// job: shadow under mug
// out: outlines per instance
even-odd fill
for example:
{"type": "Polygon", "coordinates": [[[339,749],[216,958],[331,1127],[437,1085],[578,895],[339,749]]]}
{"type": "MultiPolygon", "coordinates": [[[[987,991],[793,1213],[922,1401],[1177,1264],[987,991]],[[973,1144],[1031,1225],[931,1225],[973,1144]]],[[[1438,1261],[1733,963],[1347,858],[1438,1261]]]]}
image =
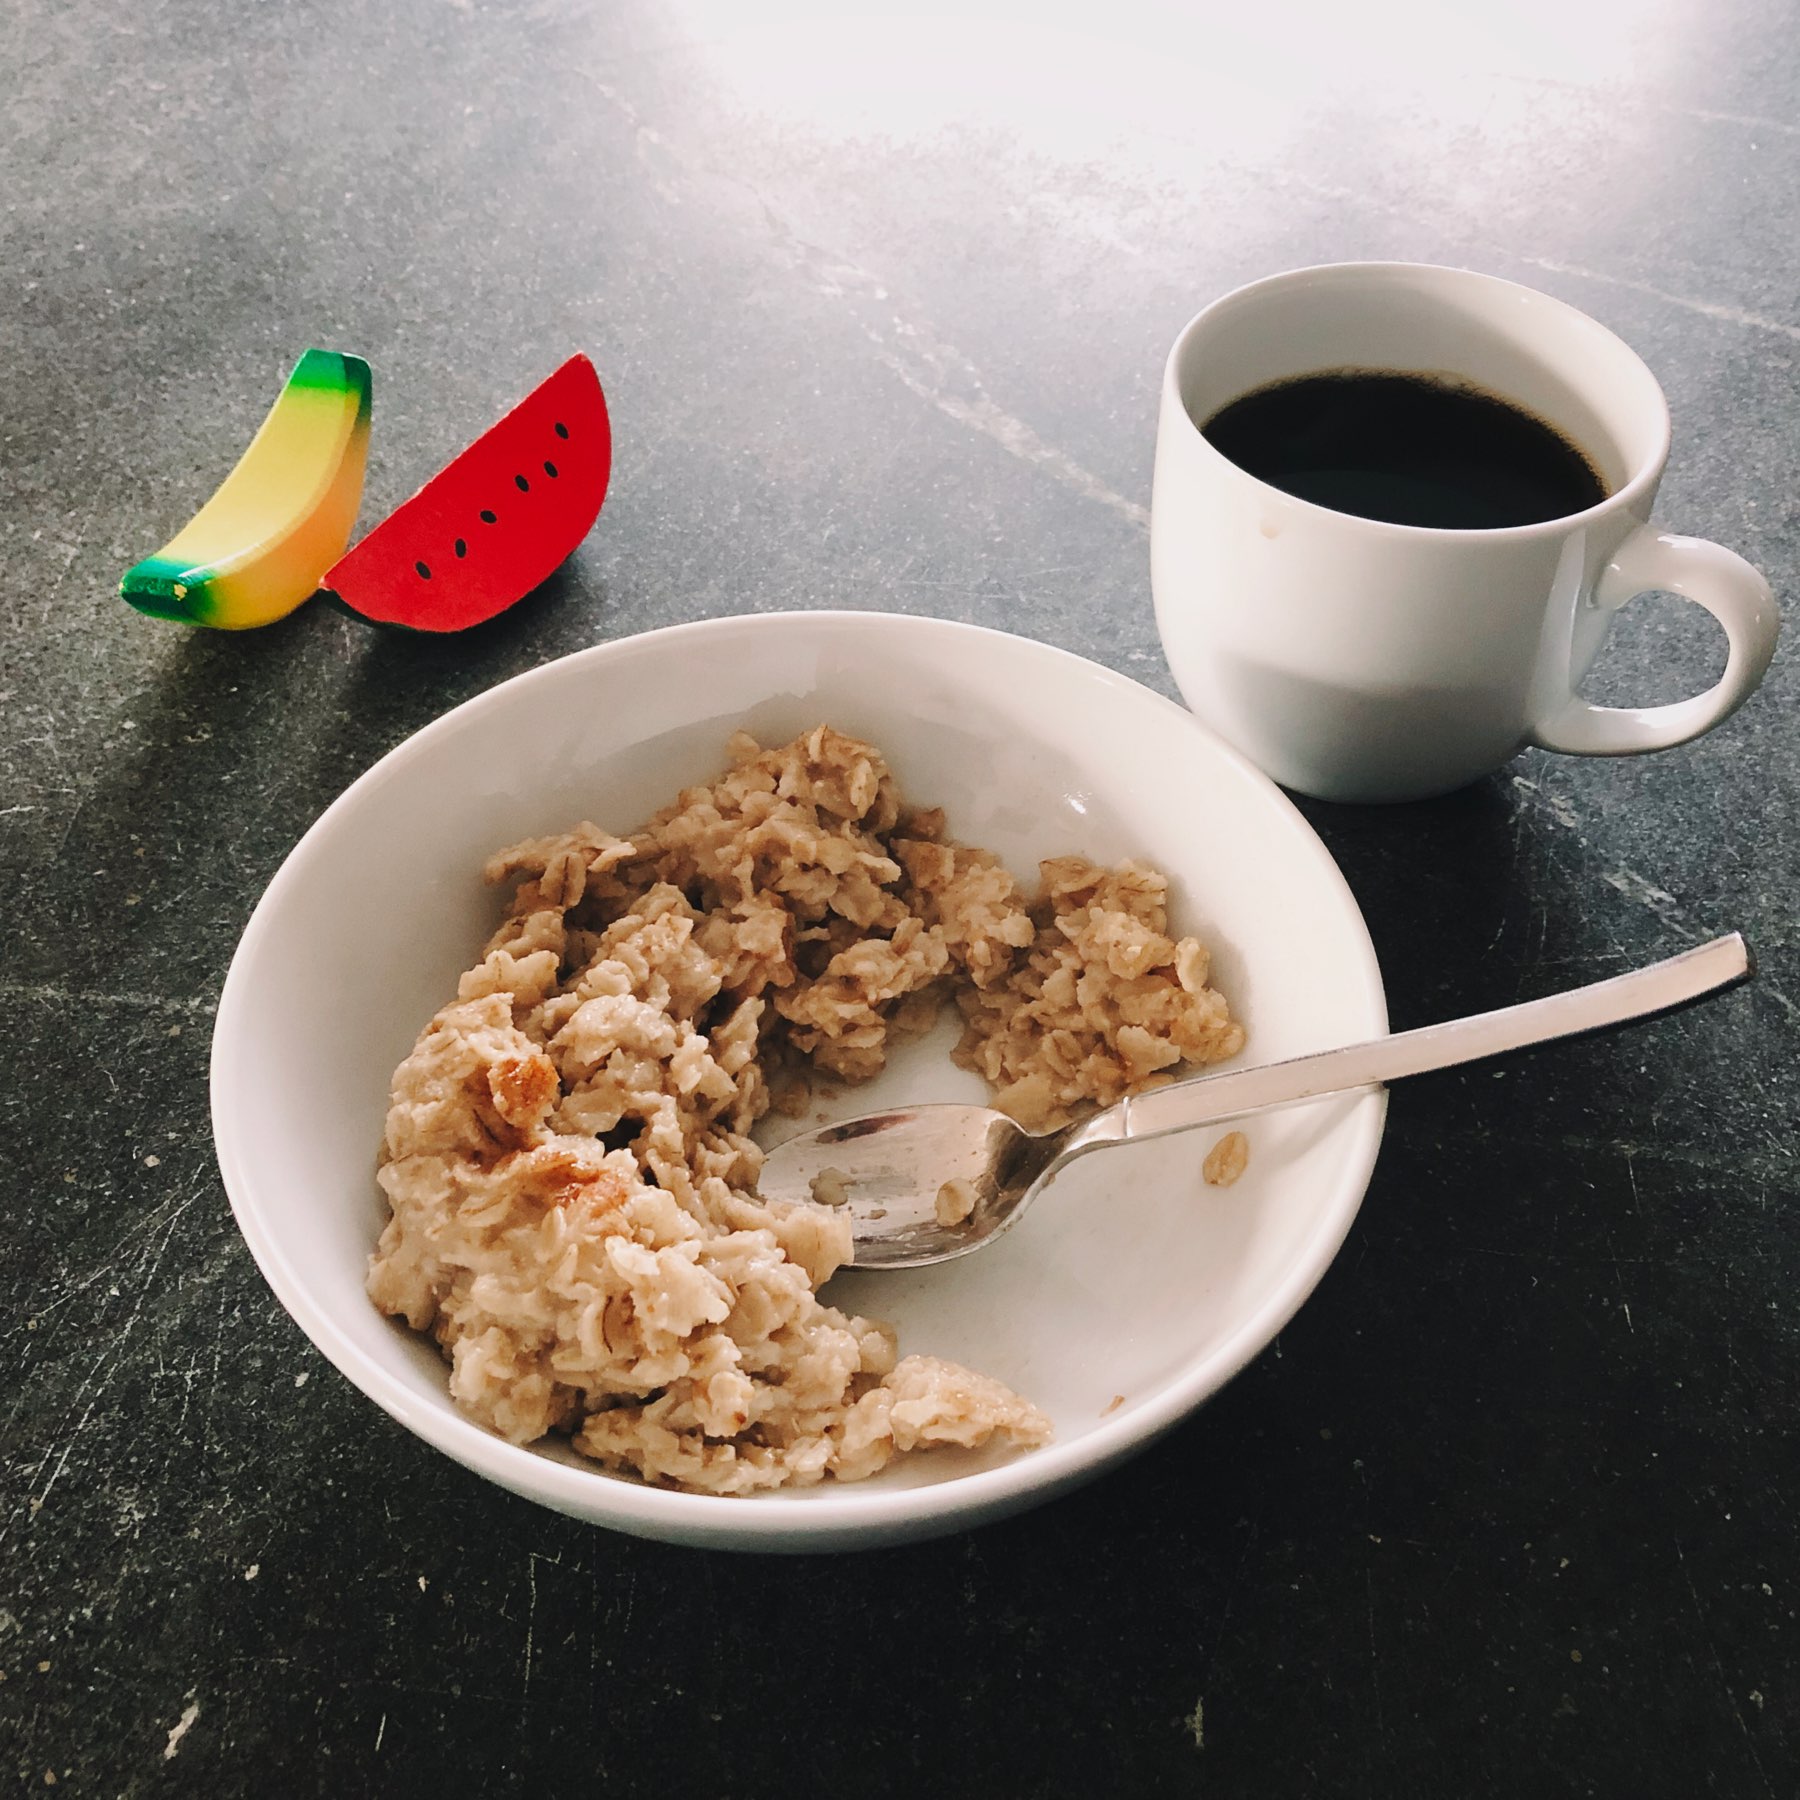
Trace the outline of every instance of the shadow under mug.
{"type": "Polygon", "coordinates": [[[1301,269],[1244,286],[1200,312],[1177,338],[1164,372],[1152,500],[1152,581],[1159,633],[1172,671],[1192,711],[1284,786],[1330,801],[1404,801],[1447,792],[1496,769],[1527,744],[1576,754],[1623,755],[1673,747],[1713,729],[1743,702],[1760,682],[1774,651],[1779,620],[1767,582],[1753,566],[1722,546],[1661,531],[1649,518],[1671,441],[1667,400],[1644,362],[1608,329],[1564,302],[1492,276],[1423,265],[1360,263],[1301,269]],[[1200,430],[1226,404],[1272,382],[1346,368],[1446,374],[1501,396],[1553,425],[1587,454],[1606,486],[1604,501],[1564,518],[1504,529],[1455,530],[1393,524],[1335,511],[1288,494],[1237,467],[1200,430]],[[1645,708],[1598,707],[1577,694],[1617,611],[1636,594],[1665,589],[1702,605],[1723,625],[1729,645],[1726,669],[1713,688],[1684,702],[1645,708]]]}

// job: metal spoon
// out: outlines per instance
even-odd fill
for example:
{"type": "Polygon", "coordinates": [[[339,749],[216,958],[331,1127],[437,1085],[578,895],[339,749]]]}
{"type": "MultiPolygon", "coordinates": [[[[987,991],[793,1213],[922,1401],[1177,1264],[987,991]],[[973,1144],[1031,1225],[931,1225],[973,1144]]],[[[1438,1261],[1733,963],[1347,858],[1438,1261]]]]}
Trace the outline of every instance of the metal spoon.
{"type": "Polygon", "coordinates": [[[1033,1137],[993,1108],[956,1104],[925,1105],[872,1114],[797,1135],[768,1153],[759,1188],[765,1198],[798,1202],[839,1195],[852,1220],[856,1268],[911,1268],[962,1256],[991,1242],[1020,1217],[1034,1198],[1075,1158],[1110,1145],[1157,1137],[1332,1093],[1375,1085],[1625,1023],[1680,1007],[1741,982],[1755,971],[1744,938],[1734,933],[1633,972],[1519,1005],[1271,1064],[1196,1077],[1139,1095],[1059,1130],[1033,1137]],[[974,1211],[954,1226],[939,1223],[939,1188],[953,1179],[973,1184],[974,1211]]]}

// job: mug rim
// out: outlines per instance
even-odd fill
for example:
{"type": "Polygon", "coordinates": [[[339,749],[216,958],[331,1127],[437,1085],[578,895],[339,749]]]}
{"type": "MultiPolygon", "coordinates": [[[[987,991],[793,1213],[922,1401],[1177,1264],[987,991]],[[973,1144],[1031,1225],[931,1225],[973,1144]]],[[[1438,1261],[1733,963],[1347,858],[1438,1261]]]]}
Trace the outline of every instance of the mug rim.
{"type": "Polygon", "coordinates": [[[1673,432],[1668,403],[1660,382],[1643,358],[1610,328],[1572,303],[1521,282],[1460,266],[1392,260],[1351,260],[1286,269],[1242,284],[1215,298],[1193,315],[1178,334],[1165,361],[1162,384],[1163,412],[1173,405],[1204,456],[1286,504],[1380,534],[1395,534],[1403,539],[1456,543],[1554,537],[1620,509],[1648,514],[1643,503],[1660,480],[1669,455],[1673,432]],[[1277,289],[1322,276],[1390,277],[1422,274],[1482,288],[1509,290],[1555,308],[1609,338],[1641,376],[1654,400],[1655,442],[1649,455],[1641,460],[1616,490],[1583,510],[1515,526],[1459,527],[1425,526],[1376,519],[1326,506],[1273,485],[1224,455],[1206,437],[1183,400],[1177,375],[1193,342],[1217,313],[1262,291],[1277,289]]]}

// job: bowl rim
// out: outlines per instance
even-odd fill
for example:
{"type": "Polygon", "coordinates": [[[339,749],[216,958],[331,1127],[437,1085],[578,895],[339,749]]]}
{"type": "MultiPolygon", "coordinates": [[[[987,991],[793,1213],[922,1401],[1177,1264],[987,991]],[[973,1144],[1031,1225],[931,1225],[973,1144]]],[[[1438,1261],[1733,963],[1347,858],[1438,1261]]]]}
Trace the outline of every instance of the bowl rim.
{"type": "Polygon", "coordinates": [[[480,715],[574,664],[625,664],[677,644],[770,629],[841,629],[960,640],[999,639],[1045,661],[1077,665],[1086,677],[1131,701],[1171,713],[1296,825],[1325,891],[1344,909],[1355,930],[1355,976],[1370,1014],[1370,1036],[1387,1030],[1386,994],[1365,919],[1336,861],[1292,801],[1258,768],[1180,705],[1120,672],[1041,640],[955,620],[848,608],[739,614],[682,623],[595,644],[526,669],[456,705],[390,748],[331,802],[292,846],[256,903],[232,956],[215,1015],[208,1082],[215,1152],[235,1222],[269,1288],[316,1348],[361,1392],[423,1441],[505,1488],[593,1523],[665,1540],[774,1549],[804,1538],[876,1542],[954,1528],[960,1515],[996,1516],[1100,1472],[1171,1428],[1238,1373],[1288,1324],[1333,1261],[1359,1210],[1378,1155],[1386,1111],[1386,1089],[1367,1090],[1338,1128],[1346,1133],[1343,1161],[1314,1238],[1272,1291],[1213,1351],[1162,1388],[1084,1433],[939,1482],[895,1488],[829,1484],[807,1490],[803,1501],[782,1490],[734,1497],[654,1487],[600,1468],[578,1468],[506,1440],[462,1413],[429,1405],[351,1340],[292,1268],[260,1216],[237,1096],[240,1065],[232,1046],[251,1021],[250,970],[273,932],[286,895],[343,813],[480,715]]]}

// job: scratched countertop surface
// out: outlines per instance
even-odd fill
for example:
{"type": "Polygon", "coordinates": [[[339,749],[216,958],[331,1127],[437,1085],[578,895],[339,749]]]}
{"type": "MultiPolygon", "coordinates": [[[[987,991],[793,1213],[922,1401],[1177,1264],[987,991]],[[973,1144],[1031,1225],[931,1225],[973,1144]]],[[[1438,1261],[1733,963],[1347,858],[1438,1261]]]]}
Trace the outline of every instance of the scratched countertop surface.
{"type": "MultiPolygon", "coordinates": [[[[2,10],[0,528],[11,577],[0,617],[0,875],[4,875],[0,1766],[21,1792],[851,1795],[1790,1796],[1800,1789],[1800,1229],[1796,1228],[1795,657],[1725,729],[1681,751],[1611,763],[1532,754],[1451,799],[1393,810],[1305,806],[1365,909],[1400,1026],[1549,992],[1738,927],[1762,957],[1754,986],[1667,1022],[1397,1092],[1378,1171],[1345,1249],[1291,1327],[1237,1382],[1146,1454],[1081,1492],[973,1535],[847,1558],[756,1559],[650,1545],[567,1521],[480,1482],[389,1421],[324,1363],[268,1292],[232,1222],[212,1155],[205,1084],[211,1019],[232,948],[259,893],[310,820],[362,769],[451,705],[561,653],[675,621],[770,608],[853,606],[949,616],[1038,636],[1173,693],[1151,620],[1146,509],[1161,358],[1192,311],[1243,280],[1308,262],[1367,257],[1463,263],[1534,284],[1594,312],[1660,373],[1676,424],[1661,517],[1758,561],[1785,600],[1800,589],[1800,30],[1780,0],[1472,7],[975,7],[914,23],[864,7],[401,0],[237,7],[214,0],[19,0],[2,10]],[[317,342],[366,354],[380,387],[365,529],[576,346],[603,371],[620,451],[602,522],[548,592],[452,642],[381,636],[319,605],[253,634],[187,633],[120,604],[118,574],[169,536],[235,460],[300,347],[317,342]]],[[[1722,648],[1696,610],[1652,596],[1624,615],[1593,690],[1618,701],[1675,699],[1714,677],[1722,648]]]]}

